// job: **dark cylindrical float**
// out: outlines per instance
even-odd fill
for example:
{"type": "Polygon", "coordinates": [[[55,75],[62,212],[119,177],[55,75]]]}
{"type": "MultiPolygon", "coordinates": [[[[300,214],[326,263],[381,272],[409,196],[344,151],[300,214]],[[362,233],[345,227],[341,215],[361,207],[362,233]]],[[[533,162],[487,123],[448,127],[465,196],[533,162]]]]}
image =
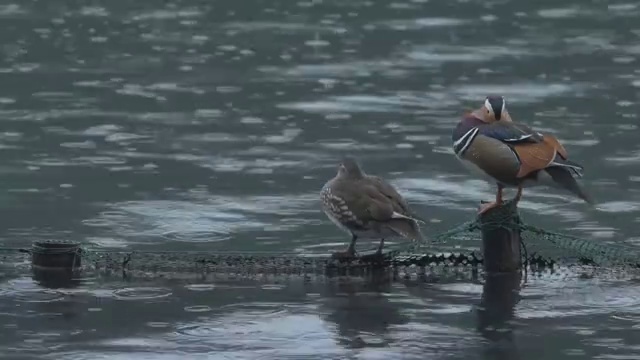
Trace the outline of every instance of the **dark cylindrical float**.
{"type": "Polygon", "coordinates": [[[491,209],[479,216],[479,221],[482,234],[482,242],[483,264],[485,271],[490,272],[510,272],[519,271],[522,265],[521,252],[521,223],[517,209],[517,204],[512,201],[507,201],[501,205],[491,209]]]}
{"type": "Polygon", "coordinates": [[[72,288],[78,286],[80,281],[77,277],[81,264],[81,249],[78,243],[59,241],[40,241],[32,244],[31,253],[31,258],[33,278],[37,283],[44,287],[51,288],[72,288]]]}
{"type": "Polygon", "coordinates": [[[81,249],[78,243],[58,241],[39,241],[32,244],[31,252],[32,256],[32,266],[43,269],[60,270],[64,269],[73,270],[78,269],[81,265],[81,249]]]}

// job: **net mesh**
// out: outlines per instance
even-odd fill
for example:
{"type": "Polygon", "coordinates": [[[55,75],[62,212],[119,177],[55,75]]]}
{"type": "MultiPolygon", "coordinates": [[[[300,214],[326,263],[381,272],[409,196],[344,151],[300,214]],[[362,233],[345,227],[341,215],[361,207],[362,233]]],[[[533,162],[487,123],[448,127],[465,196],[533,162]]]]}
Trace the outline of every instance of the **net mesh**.
{"type": "Polygon", "coordinates": [[[547,230],[527,224],[523,221],[514,204],[508,202],[503,206],[494,210],[486,216],[469,221],[433,237],[432,241],[417,245],[417,249],[436,249],[441,252],[446,249],[452,251],[459,249],[477,249],[480,244],[482,230],[488,230],[500,228],[519,231],[522,242],[524,262],[553,264],[558,263],[566,265],[575,264],[591,265],[601,267],[640,267],[640,252],[637,247],[626,245],[621,241],[616,244],[606,243],[547,230]]]}
{"type": "Polygon", "coordinates": [[[132,271],[150,274],[187,272],[200,274],[223,273],[300,274],[324,274],[328,271],[362,271],[373,268],[402,268],[405,273],[423,274],[441,266],[476,270],[483,262],[481,248],[482,233],[497,229],[507,229],[520,232],[523,262],[530,269],[547,269],[560,266],[578,266],[592,268],[614,268],[628,272],[639,267],[638,251],[634,246],[604,243],[546,230],[522,222],[514,203],[508,203],[482,216],[430,237],[424,243],[413,243],[408,246],[389,248],[382,257],[363,253],[358,258],[347,261],[332,259],[329,255],[267,252],[153,252],[131,251],[106,251],[101,249],[64,247],[53,249],[35,244],[31,249],[0,249],[0,258],[5,263],[11,261],[10,257],[23,256],[23,264],[29,264],[28,257],[42,254],[81,257],[81,268],[110,272],[132,271]]]}

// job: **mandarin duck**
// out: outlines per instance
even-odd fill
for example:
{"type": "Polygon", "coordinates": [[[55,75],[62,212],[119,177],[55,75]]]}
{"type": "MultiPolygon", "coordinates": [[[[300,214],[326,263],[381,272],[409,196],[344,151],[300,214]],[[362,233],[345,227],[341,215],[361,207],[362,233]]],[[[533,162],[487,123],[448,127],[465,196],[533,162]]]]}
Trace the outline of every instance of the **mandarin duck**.
{"type": "Polygon", "coordinates": [[[345,157],[340,164],[336,176],[324,185],[320,193],[321,204],[324,212],[334,224],[351,235],[351,242],[345,251],[336,252],[331,255],[335,258],[343,257],[350,258],[356,257],[355,245],[358,238],[379,238],[380,241],[375,255],[382,255],[385,238],[399,236],[416,241],[424,240],[417,221],[425,223],[413,215],[405,199],[397,192],[395,188],[380,177],[366,174],[352,157],[345,157]]]}
{"type": "Polygon", "coordinates": [[[500,205],[503,200],[503,188],[508,187],[517,187],[517,192],[514,199],[516,203],[521,199],[523,188],[539,185],[545,185],[566,190],[590,204],[594,204],[591,197],[583,190],[574,177],[582,177],[583,166],[569,160],[567,152],[555,136],[538,132],[523,124],[513,122],[506,107],[506,102],[502,96],[488,96],[481,107],[464,115],[452,133],[453,149],[457,157],[470,170],[497,184],[496,201],[481,205],[480,214],[500,205]]]}

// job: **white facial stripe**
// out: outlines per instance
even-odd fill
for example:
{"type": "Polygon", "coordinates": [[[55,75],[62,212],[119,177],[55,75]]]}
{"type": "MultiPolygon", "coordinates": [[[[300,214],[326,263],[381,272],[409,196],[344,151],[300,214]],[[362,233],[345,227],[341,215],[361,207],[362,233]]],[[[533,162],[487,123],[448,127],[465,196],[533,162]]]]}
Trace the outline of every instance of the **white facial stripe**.
{"type": "Polygon", "coordinates": [[[501,114],[504,114],[505,112],[506,104],[506,100],[505,102],[504,98],[502,98],[503,101],[501,109],[501,114]]]}
{"type": "Polygon", "coordinates": [[[484,105],[487,109],[488,110],[492,112],[493,112],[493,110],[490,103],[488,97],[485,101],[484,105]]]}

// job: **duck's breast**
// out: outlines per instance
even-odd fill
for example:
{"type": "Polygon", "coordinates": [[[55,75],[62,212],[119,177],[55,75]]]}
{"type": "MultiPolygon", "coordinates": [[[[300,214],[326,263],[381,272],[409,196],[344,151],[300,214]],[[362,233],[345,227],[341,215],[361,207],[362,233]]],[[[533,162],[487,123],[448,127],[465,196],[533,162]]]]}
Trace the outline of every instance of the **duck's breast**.
{"type": "Polygon", "coordinates": [[[488,178],[506,185],[516,185],[518,182],[517,175],[520,168],[520,161],[510,146],[499,140],[479,134],[474,139],[469,145],[465,152],[459,156],[467,168],[483,177],[488,178]]]}

